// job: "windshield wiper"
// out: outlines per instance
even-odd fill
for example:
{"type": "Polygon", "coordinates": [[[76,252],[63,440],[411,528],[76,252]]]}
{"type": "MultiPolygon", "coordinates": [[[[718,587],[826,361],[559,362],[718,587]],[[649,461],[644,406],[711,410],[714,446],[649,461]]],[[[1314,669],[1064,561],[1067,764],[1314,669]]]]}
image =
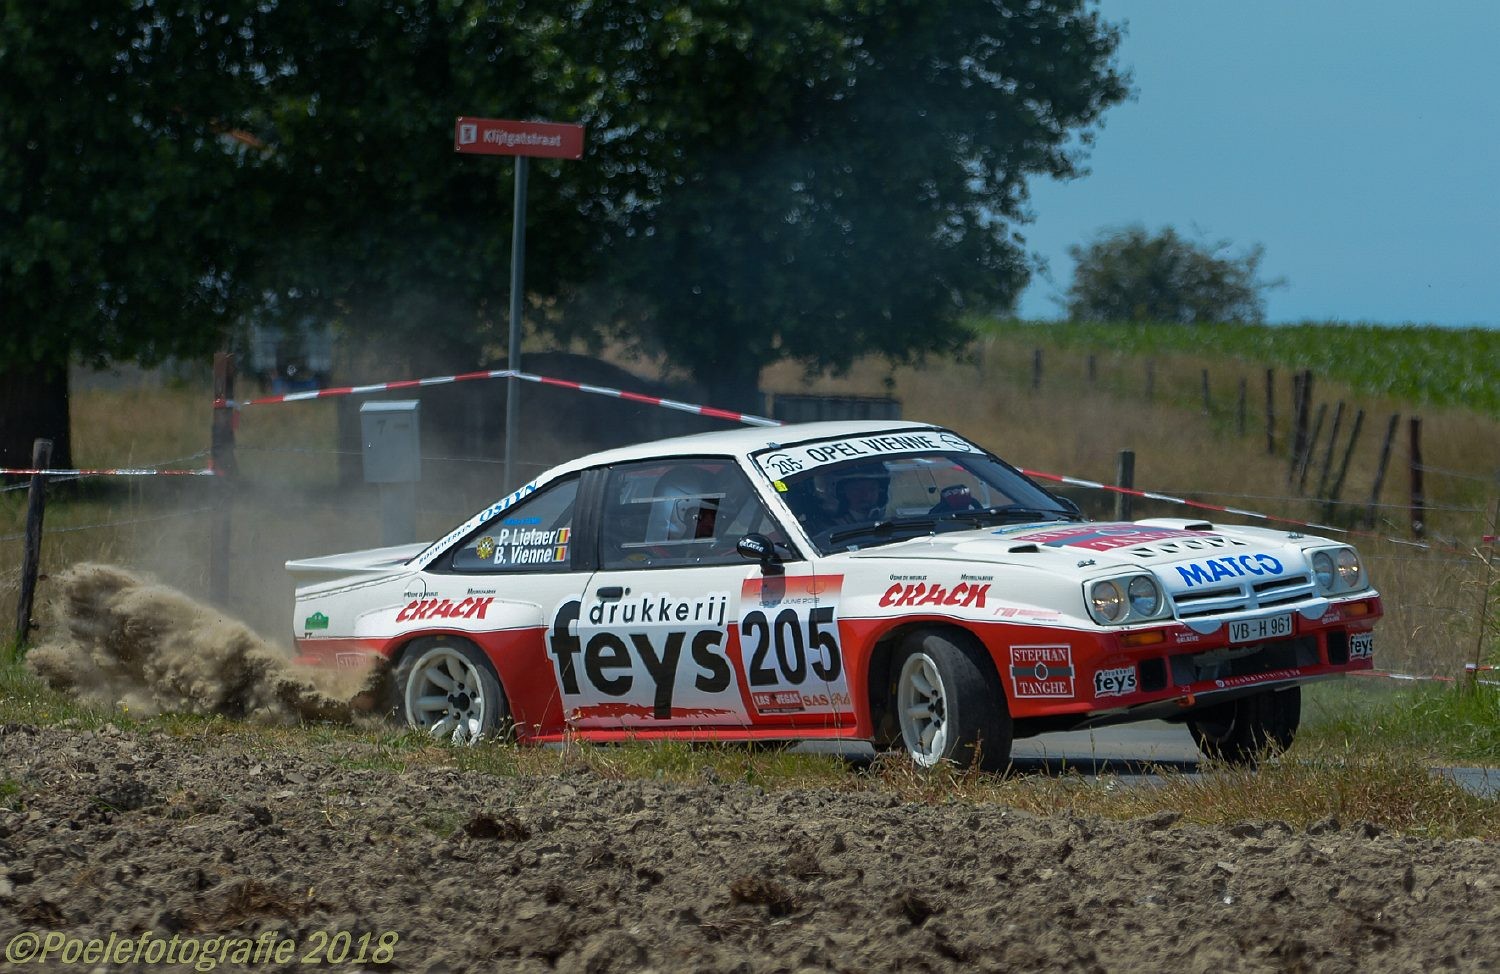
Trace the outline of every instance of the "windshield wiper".
{"type": "Polygon", "coordinates": [[[943,520],[971,520],[980,525],[995,521],[1063,520],[1070,521],[1084,521],[1082,516],[1069,511],[1057,509],[1048,510],[1012,505],[1003,505],[979,509],[955,511],[941,515],[943,520]]]}
{"type": "Polygon", "coordinates": [[[846,539],[867,534],[889,534],[899,528],[931,528],[936,526],[937,518],[930,516],[910,516],[890,518],[868,524],[855,526],[830,533],[828,544],[835,544],[846,539]]]}

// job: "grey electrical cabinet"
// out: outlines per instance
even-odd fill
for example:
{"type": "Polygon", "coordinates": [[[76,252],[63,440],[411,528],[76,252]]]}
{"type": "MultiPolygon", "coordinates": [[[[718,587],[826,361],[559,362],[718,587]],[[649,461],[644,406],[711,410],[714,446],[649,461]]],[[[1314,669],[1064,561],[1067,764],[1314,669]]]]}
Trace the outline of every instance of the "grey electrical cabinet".
{"type": "Polygon", "coordinates": [[[416,483],[421,479],[419,420],[419,400],[365,402],[360,409],[364,479],[368,484],[416,483]]]}

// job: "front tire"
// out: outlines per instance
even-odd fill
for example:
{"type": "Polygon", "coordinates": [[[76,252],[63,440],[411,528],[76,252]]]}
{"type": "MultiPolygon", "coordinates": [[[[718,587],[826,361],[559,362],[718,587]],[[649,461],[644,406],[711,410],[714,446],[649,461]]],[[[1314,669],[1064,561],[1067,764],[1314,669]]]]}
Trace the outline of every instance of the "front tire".
{"type": "Polygon", "coordinates": [[[509,708],[498,679],[484,654],[470,643],[445,637],[418,640],[407,649],[396,669],[394,685],[396,715],[411,728],[434,739],[458,745],[470,745],[502,735],[509,726],[509,708]]]}
{"type": "Polygon", "coordinates": [[[1009,765],[1013,727],[1002,693],[987,669],[988,660],[976,649],[941,632],[927,631],[910,635],[893,661],[895,676],[892,704],[899,724],[901,745],[916,765],[929,768],[946,762],[964,768],[976,766],[985,771],[1004,771],[1009,765]]]}
{"type": "Polygon", "coordinates": [[[1291,746],[1300,724],[1301,700],[1300,686],[1285,689],[1266,691],[1198,711],[1187,720],[1189,730],[1200,751],[1207,757],[1242,766],[1254,767],[1262,754],[1283,752],[1291,746]]]}

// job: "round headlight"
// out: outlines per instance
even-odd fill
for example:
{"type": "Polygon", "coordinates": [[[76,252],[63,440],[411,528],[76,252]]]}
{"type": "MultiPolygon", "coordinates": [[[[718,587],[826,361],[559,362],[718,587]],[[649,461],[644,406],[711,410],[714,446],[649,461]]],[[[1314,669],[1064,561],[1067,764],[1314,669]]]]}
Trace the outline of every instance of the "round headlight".
{"type": "Polygon", "coordinates": [[[1357,554],[1354,550],[1346,548],[1339,551],[1337,558],[1337,573],[1343,585],[1349,589],[1358,588],[1361,582],[1362,570],[1357,554]]]}
{"type": "Polygon", "coordinates": [[[1126,610],[1126,596],[1120,584],[1110,579],[1093,584],[1090,596],[1092,607],[1098,616],[1109,622],[1116,622],[1124,617],[1126,610]]]}
{"type": "Polygon", "coordinates": [[[1312,557],[1312,567],[1315,574],[1317,585],[1326,592],[1334,587],[1334,563],[1332,557],[1325,551],[1318,551],[1312,557]]]}
{"type": "Polygon", "coordinates": [[[1131,611],[1138,617],[1149,617],[1157,613],[1161,605],[1161,594],[1156,584],[1151,578],[1144,576],[1137,576],[1130,581],[1127,589],[1131,611]]]}

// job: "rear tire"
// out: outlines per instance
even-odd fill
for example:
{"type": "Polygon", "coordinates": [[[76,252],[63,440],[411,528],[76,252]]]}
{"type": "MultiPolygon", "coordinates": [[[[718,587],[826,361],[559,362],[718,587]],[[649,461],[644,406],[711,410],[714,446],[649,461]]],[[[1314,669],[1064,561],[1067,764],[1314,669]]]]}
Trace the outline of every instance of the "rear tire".
{"type": "Polygon", "coordinates": [[[447,637],[419,639],[408,647],[395,670],[393,683],[394,709],[397,717],[409,727],[434,739],[458,745],[469,745],[508,734],[510,722],[508,703],[490,662],[478,648],[468,642],[447,637]]]}
{"type": "Polygon", "coordinates": [[[1204,756],[1231,764],[1254,767],[1262,754],[1281,753],[1291,747],[1300,723],[1301,701],[1300,686],[1285,689],[1266,691],[1200,710],[1187,719],[1189,731],[1204,756]]]}
{"type": "Polygon", "coordinates": [[[1013,729],[1002,691],[988,672],[988,659],[969,644],[938,631],[920,631],[909,635],[892,661],[893,683],[891,702],[900,730],[900,745],[917,766],[930,768],[943,763],[995,772],[1004,771],[1009,765],[1013,729]]]}

